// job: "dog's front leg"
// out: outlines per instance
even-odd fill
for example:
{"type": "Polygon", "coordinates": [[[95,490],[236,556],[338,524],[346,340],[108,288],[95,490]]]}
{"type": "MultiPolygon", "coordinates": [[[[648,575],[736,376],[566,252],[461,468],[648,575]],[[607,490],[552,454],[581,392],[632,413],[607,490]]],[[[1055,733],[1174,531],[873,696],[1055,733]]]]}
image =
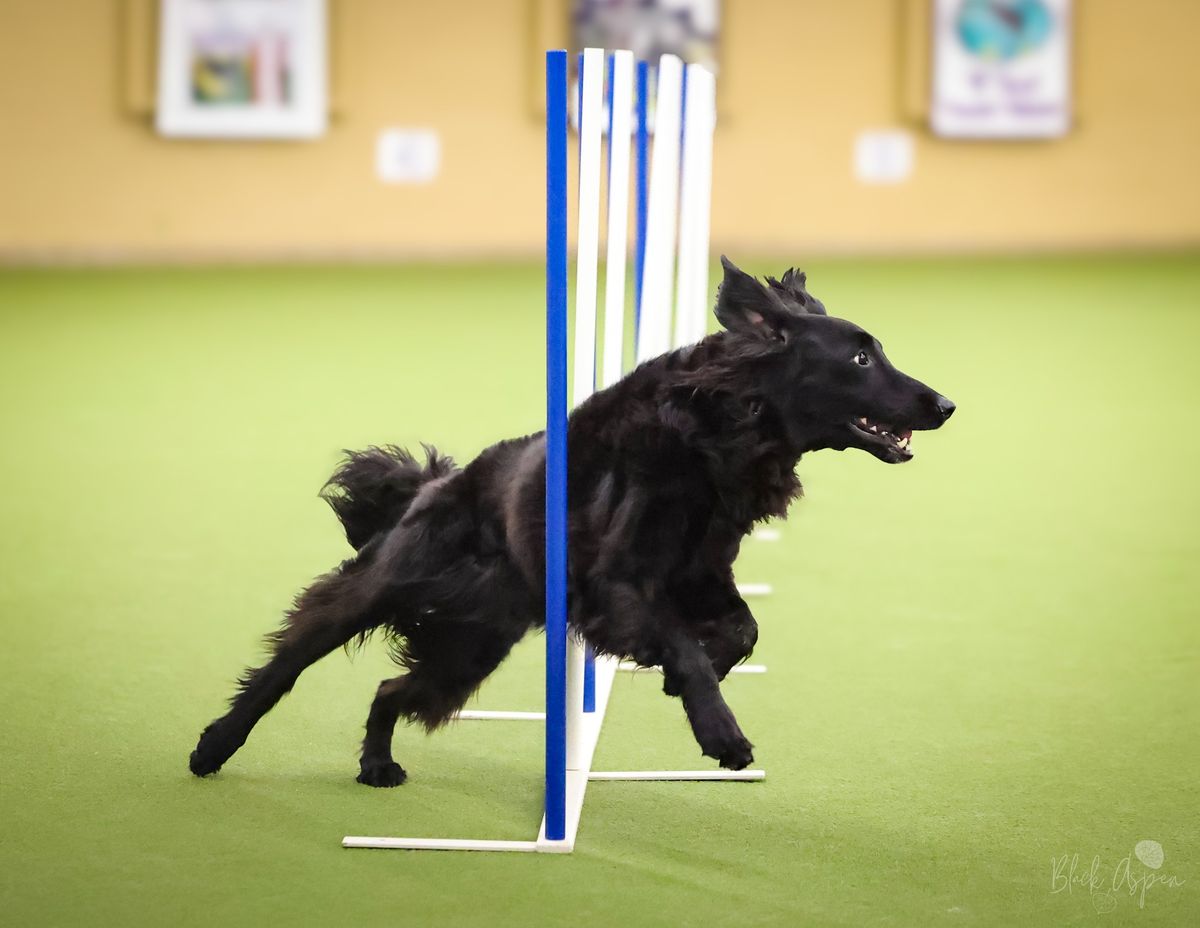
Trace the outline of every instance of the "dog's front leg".
{"type": "Polygon", "coordinates": [[[610,578],[584,586],[574,622],[587,641],[603,653],[628,657],[645,667],[661,665],[668,694],[681,696],[689,724],[704,754],[715,758],[726,768],[741,769],[753,762],[752,745],[744,736],[720,691],[718,674],[696,627],[684,619],[687,603],[674,597],[646,597],[644,584],[610,578]]]}
{"type": "Polygon", "coordinates": [[[662,666],[668,688],[680,695],[690,725],[703,754],[717,759],[722,767],[738,770],[753,762],[752,745],[742,732],[733,713],[721,694],[717,672],[702,644],[681,630],[669,635],[663,642],[662,666]]]}
{"type": "MultiPolygon", "coordinates": [[[[712,665],[718,681],[723,680],[734,666],[750,656],[758,640],[758,625],[749,607],[734,586],[732,575],[727,578],[709,577],[689,583],[681,593],[680,614],[688,617],[687,626],[699,640],[712,665]]],[[[677,681],[669,677],[664,680],[664,692],[672,697],[680,695],[677,681]]]]}
{"type": "MultiPolygon", "coordinates": [[[[758,625],[749,607],[733,586],[731,577],[730,582],[723,584],[706,597],[706,602],[718,606],[712,620],[701,624],[703,646],[713,666],[719,680],[723,680],[734,666],[750,656],[758,640],[758,625]]],[[[704,603],[697,603],[697,610],[704,610],[704,603]]]]}

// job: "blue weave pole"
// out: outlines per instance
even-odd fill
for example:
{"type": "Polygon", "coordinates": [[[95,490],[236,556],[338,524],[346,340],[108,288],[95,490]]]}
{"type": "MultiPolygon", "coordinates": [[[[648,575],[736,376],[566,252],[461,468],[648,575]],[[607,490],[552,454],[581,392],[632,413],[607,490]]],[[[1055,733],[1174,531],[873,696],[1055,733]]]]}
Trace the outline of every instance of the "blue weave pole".
{"type": "Polygon", "coordinates": [[[638,60],[636,67],[636,222],[635,265],[635,353],[637,334],[640,326],[648,209],[649,137],[648,130],[649,92],[649,63],[638,60]]]}
{"type": "Polygon", "coordinates": [[[545,839],[564,840],[566,836],[566,733],[567,597],[567,287],[568,265],[567,234],[568,196],[567,150],[568,136],[568,58],[565,49],[546,52],[546,374],[547,382],[545,536],[546,571],[545,592],[546,648],[545,839]]]}
{"type": "Polygon", "coordinates": [[[613,115],[612,111],[613,103],[613,91],[615,60],[615,55],[609,53],[606,58],[606,88],[605,95],[608,117],[608,162],[610,166],[609,171],[611,172],[612,131],[613,115]]]}
{"type": "MultiPolygon", "coordinates": [[[[576,128],[577,138],[582,139],[583,115],[583,85],[584,63],[584,54],[580,51],[577,55],[576,111],[576,128]]],[[[581,161],[582,155],[582,143],[578,153],[581,161]]]]}
{"type": "Polygon", "coordinates": [[[682,165],[683,155],[683,141],[686,131],[686,123],[688,83],[688,68],[685,62],[682,71],[681,85],[680,122],[680,160],[682,165]]]}

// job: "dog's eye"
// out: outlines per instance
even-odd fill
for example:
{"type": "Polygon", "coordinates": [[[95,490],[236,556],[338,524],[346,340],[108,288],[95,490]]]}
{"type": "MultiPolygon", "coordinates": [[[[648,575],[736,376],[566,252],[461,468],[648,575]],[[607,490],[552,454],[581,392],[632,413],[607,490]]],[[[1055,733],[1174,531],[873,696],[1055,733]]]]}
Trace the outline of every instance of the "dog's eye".
{"type": "Polygon", "coordinates": [[[869,366],[871,362],[870,358],[865,350],[861,350],[856,356],[854,361],[861,366],[869,366]]]}

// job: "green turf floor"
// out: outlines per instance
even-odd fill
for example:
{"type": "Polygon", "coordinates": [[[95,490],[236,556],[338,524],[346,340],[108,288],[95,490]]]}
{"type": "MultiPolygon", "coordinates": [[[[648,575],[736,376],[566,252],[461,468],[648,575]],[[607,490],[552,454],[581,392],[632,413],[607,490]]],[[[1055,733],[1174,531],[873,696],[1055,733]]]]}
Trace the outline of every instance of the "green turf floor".
{"type": "MultiPolygon", "coordinates": [[[[527,723],[463,723],[432,737],[400,729],[395,750],[412,777],[401,790],[371,790],[355,784],[355,749],[374,686],[390,669],[379,648],[315,666],[220,775],[200,782],[186,772],[186,755],[297,588],[347,554],[333,517],[315,495],[343,446],[431,440],[465,460],[490,441],[536,428],[542,407],[541,282],[536,267],[0,273],[0,923],[22,925],[680,926],[1200,924],[1200,533],[1200,362],[1200,260],[1172,258],[819,263],[809,269],[812,287],[831,309],[874,330],[895,362],[954,398],[960,410],[944,432],[917,436],[915,462],[890,468],[861,453],[825,453],[800,462],[807,493],[776,543],[747,542],[738,579],[774,583],[776,595],[757,604],[766,676],[733,677],[724,688],[769,775],[765,784],[592,784],[573,857],[343,851],[343,833],[533,838],[540,815],[540,727],[527,723]],[[1166,861],[1154,872],[1133,857],[1129,874],[1185,879],[1185,884],[1095,898],[1085,885],[1054,894],[1052,859],[1072,854],[1108,888],[1118,865],[1142,839],[1161,842],[1166,861]]],[[[617,679],[597,767],[693,767],[701,762],[676,703],[646,674],[617,679]]],[[[539,709],[541,638],[528,640],[477,699],[478,707],[539,709]]]]}

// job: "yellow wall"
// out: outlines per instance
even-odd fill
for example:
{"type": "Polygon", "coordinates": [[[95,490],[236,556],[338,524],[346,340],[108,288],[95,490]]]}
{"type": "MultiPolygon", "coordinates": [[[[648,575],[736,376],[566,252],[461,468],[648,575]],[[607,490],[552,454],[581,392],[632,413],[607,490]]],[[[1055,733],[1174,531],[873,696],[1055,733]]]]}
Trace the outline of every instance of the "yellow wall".
{"type": "MultiPolygon", "coordinates": [[[[333,0],[335,116],[329,135],[318,142],[247,143],[164,140],[155,135],[144,107],[153,25],[143,0],[0,0],[0,167],[0,258],[9,262],[239,258],[465,256],[537,253],[542,237],[542,132],[532,106],[543,38],[532,25],[556,0],[333,0]],[[434,126],[443,138],[443,171],[437,183],[424,187],[383,186],[373,176],[374,135],[386,125],[434,126]]],[[[1182,246],[1200,244],[1200,54],[1200,2],[1193,0],[1077,0],[1077,130],[1064,141],[1031,143],[938,142],[919,128],[926,53],[923,0],[725,0],[713,222],[715,247],[801,256],[818,252],[1182,246]],[[895,187],[862,187],[851,174],[851,144],[860,128],[899,125],[918,129],[916,170],[911,182],[895,187]]]]}

